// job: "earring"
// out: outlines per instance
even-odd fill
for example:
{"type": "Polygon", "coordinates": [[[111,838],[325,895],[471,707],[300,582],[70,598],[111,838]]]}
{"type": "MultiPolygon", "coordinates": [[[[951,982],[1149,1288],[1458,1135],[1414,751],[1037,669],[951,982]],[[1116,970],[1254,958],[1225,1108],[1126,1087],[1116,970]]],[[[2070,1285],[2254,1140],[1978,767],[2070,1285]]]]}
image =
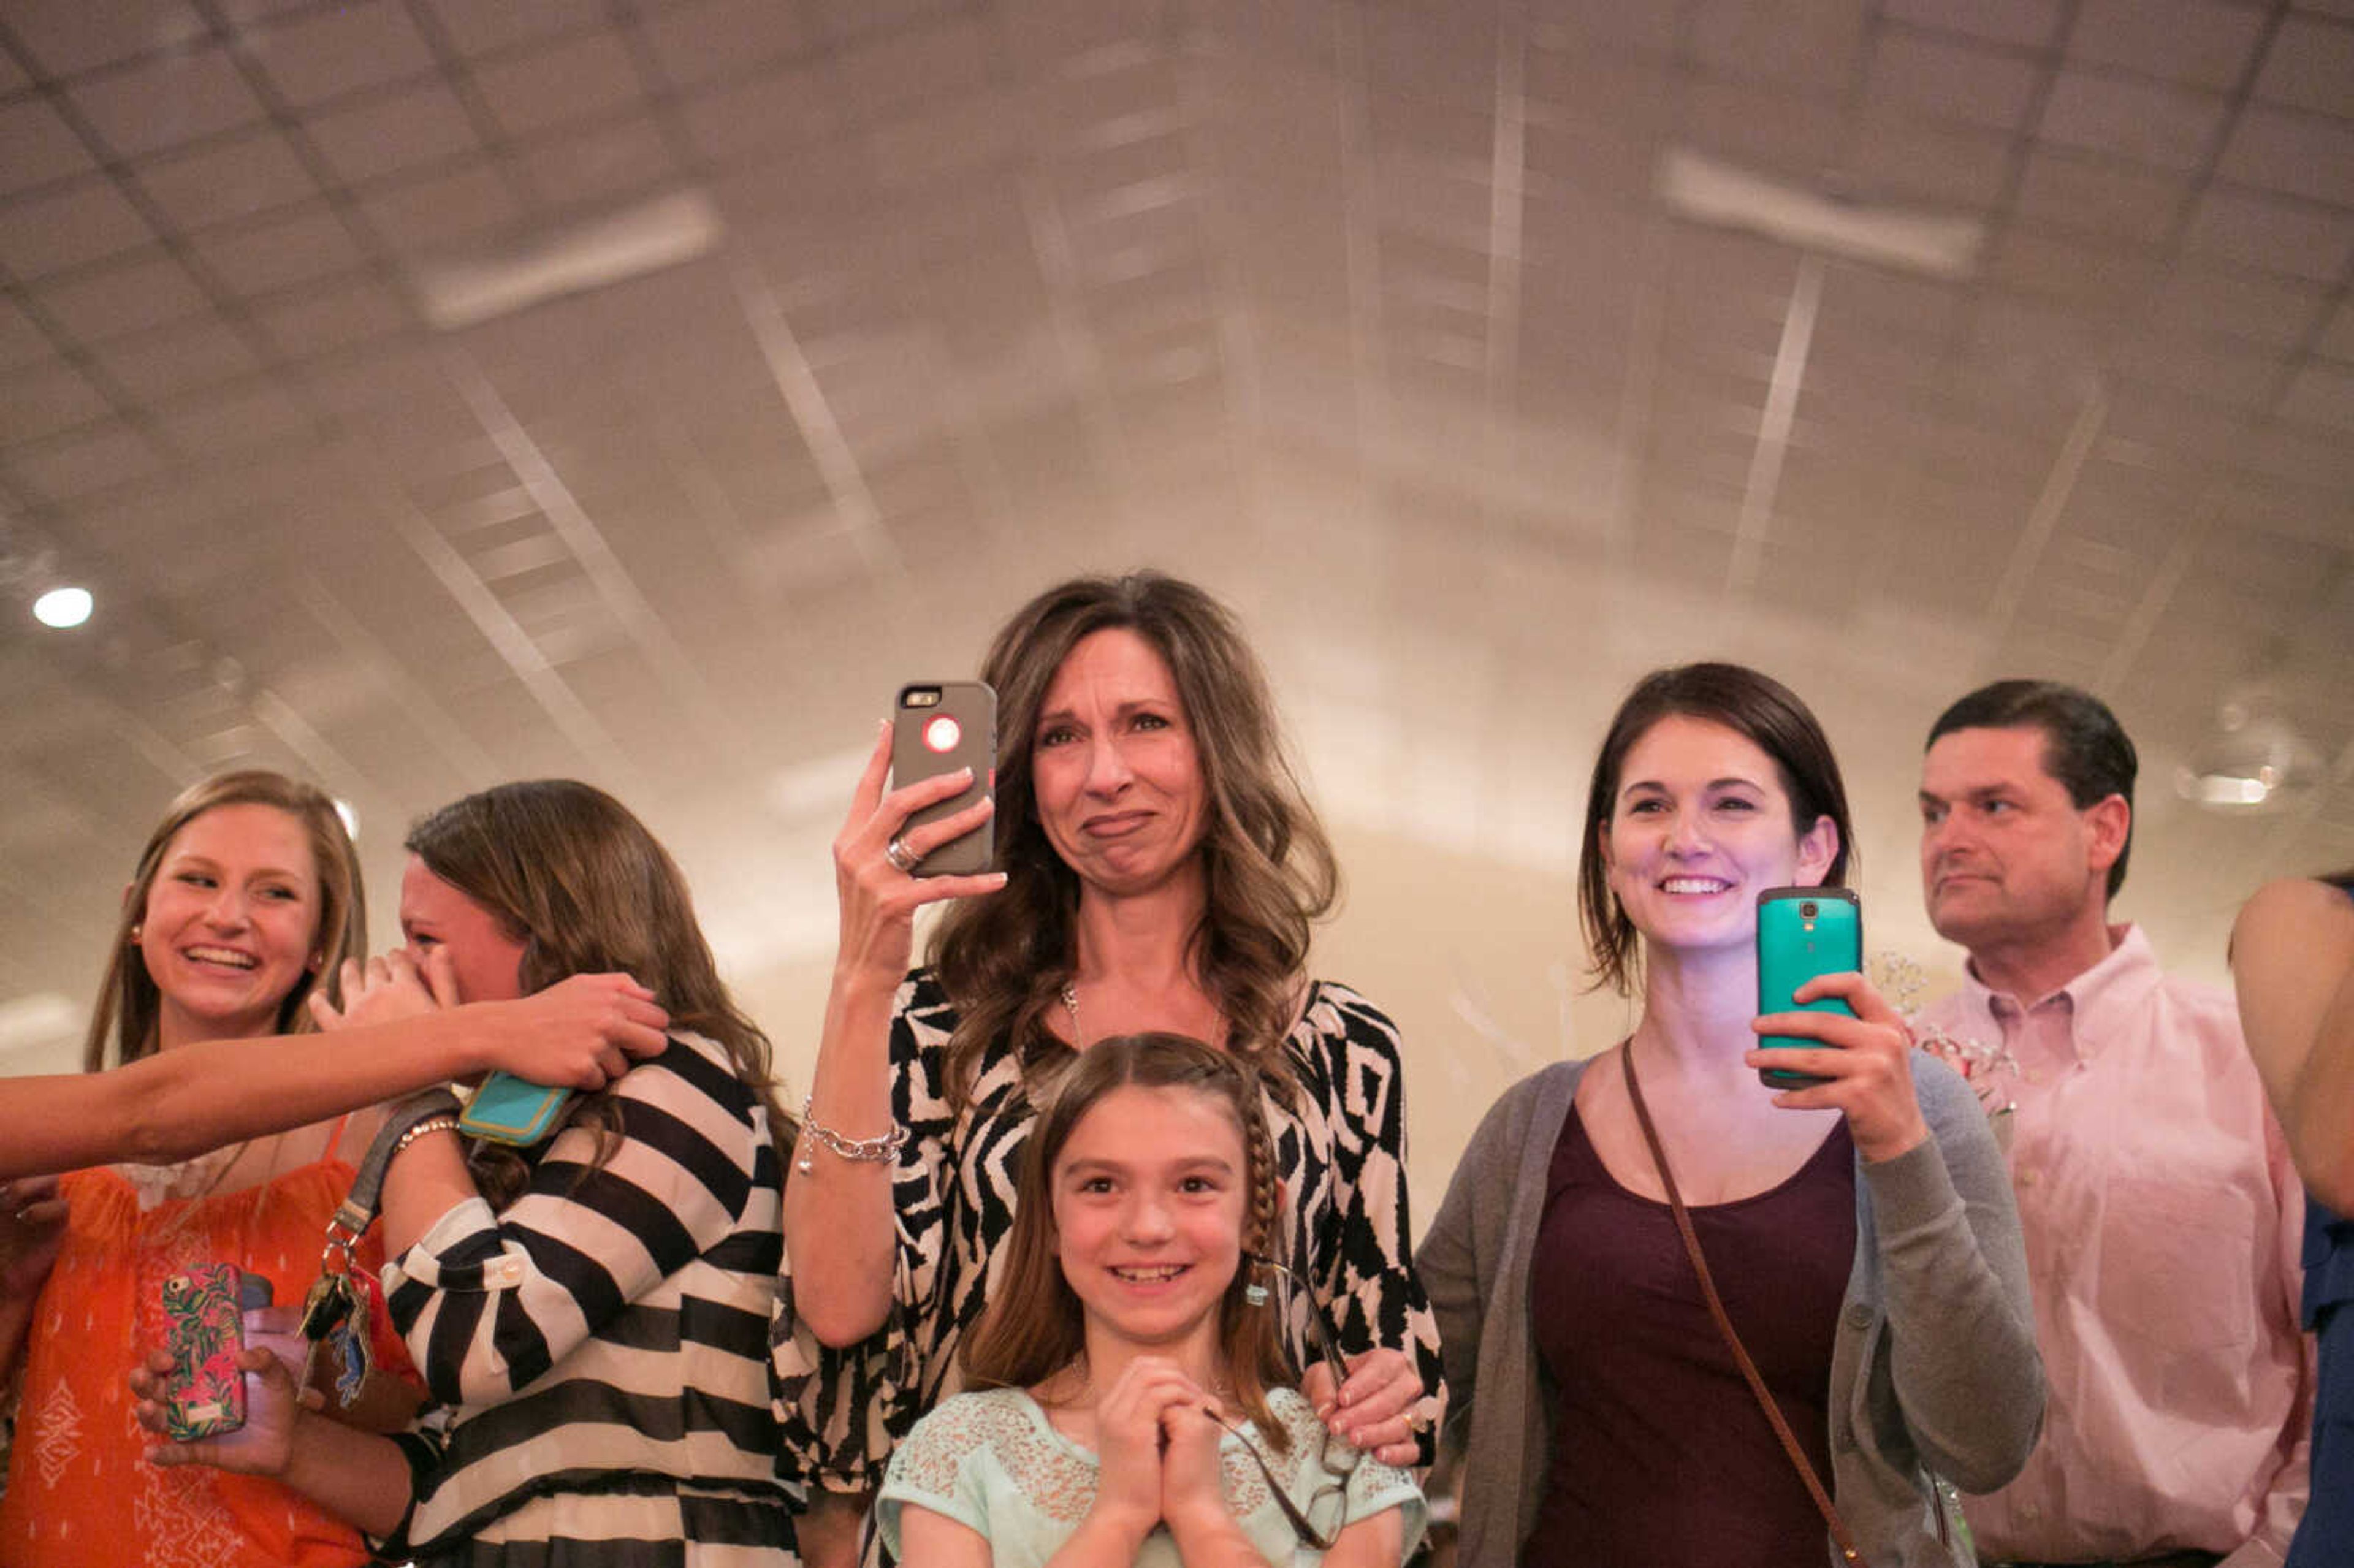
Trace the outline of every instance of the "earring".
{"type": "Polygon", "coordinates": [[[1269,1299],[1269,1292],[1265,1285],[1254,1282],[1246,1286],[1243,1295],[1246,1306],[1253,1308],[1266,1307],[1269,1299]]]}
{"type": "Polygon", "coordinates": [[[324,962],[324,952],[313,952],[309,960],[309,968],[311,971],[315,972],[323,969],[324,962]]]}
{"type": "Polygon", "coordinates": [[[135,922],[128,930],[126,946],[136,947],[141,943],[143,936],[143,925],[135,922]]]}

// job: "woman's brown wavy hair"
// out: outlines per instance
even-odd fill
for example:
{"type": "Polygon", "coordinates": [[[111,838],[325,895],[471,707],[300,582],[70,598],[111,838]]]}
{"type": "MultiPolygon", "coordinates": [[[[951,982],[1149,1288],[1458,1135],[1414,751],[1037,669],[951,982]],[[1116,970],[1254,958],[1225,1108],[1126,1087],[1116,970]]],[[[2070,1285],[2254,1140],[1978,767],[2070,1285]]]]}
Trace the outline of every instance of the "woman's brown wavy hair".
{"type": "Polygon", "coordinates": [[[1274,1245],[1280,1191],[1258,1074],[1234,1055],[1182,1034],[1150,1033],[1106,1038],[1079,1054],[1024,1146],[1004,1276],[960,1353],[971,1388],[1034,1388],[1080,1360],[1086,1349],[1083,1307],[1061,1270],[1053,1203],[1054,1166],[1084,1115],[1111,1091],[1126,1086],[1185,1089],[1214,1098],[1235,1123],[1246,1154],[1242,1257],[1219,1305],[1218,1350],[1237,1402],[1265,1441],[1280,1452],[1288,1446],[1288,1432],[1266,1407],[1267,1392],[1296,1382],[1283,1347],[1278,1311],[1266,1298],[1255,1304],[1247,1298],[1254,1257],[1267,1255],[1274,1245]]]}
{"type": "Polygon", "coordinates": [[[266,769],[249,769],[219,775],[187,788],[172,803],[143,848],[122,905],[111,959],[86,1035],[83,1068],[93,1072],[138,1060],[154,1051],[162,996],[131,934],[143,921],[160,863],[178,832],[191,821],[217,807],[260,804],[284,811],[305,828],[320,892],[319,916],[311,948],[323,961],[305,973],[281,1003],[275,1026],[278,1033],[307,1033],[314,1027],[306,1002],[323,986],[332,1001],[340,1001],[339,970],[345,958],[366,956],[365,895],[357,856],[332,798],[316,787],[266,769]]]}
{"type": "Polygon", "coordinates": [[[982,1051],[999,1038],[1016,1041],[1025,1065],[1049,1077],[1067,1050],[1045,1024],[1075,971],[1079,879],[1055,852],[1037,818],[1031,763],[1040,707],[1055,673],[1079,641],[1097,631],[1123,628],[1141,637],[1169,666],[1195,747],[1207,810],[1200,848],[1207,900],[1191,954],[1198,979],[1227,1024],[1226,1047],[1257,1068],[1285,1098],[1293,1086],[1280,1046],[1295,1018],[1314,921],[1331,911],[1340,891],[1336,860],[1281,744],[1267,680],[1233,616],[1201,588],[1153,571],[1071,579],[1037,595],[998,632],[981,672],[999,696],[996,867],[1009,877],[1001,893],[953,904],[937,927],[930,960],[960,1016],[947,1052],[951,1100],[962,1104],[982,1051]]]}
{"type": "MultiPolygon", "coordinates": [[[[525,947],[518,965],[521,991],[530,995],[578,973],[626,972],[652,991],[676,1030],[703,1035],[723,1046],[743,1080],[765,1101],[781,1161],[790,1146],[795,1125],[775,1102],[771,1043],[729,995],[696,918],[685,878],[664,848],[632,813],[608,793],[577,780],[547,779],[506,784],[470,795],[418,821],[405,842],[429,871],[489,913],[525,947]]],[[[485,1145],[476,1155],[477,1171],[495,1207],[519,1186],[523,1167],[512,1153],[485,1145]]],[[[577,1099],[568,1118],[598,1128],[600,1161],[618,1126],[609,1090],[577,1099]]]]}

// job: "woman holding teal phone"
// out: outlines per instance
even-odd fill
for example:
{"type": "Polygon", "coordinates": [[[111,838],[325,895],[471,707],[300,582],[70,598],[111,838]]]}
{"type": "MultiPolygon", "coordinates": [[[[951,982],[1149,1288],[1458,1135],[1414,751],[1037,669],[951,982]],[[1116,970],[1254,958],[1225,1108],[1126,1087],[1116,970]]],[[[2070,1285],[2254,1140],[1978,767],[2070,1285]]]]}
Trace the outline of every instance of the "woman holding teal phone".
{"type": "Polygon", "coordinates": [[[276,1476],[385,1541],[387,1557],[426,1564],[699,1563],[794,1563],[801,1488],[777,1476],[778,1430],[769,1398],[767,1330],[782,1271],[779,1135],[790,1127],[772,1101],[769,1043],[723,987],[679,869],[641,822],[610,796],[581,783],[553,780],[500,786],[434,812],[411,830],[399,906],[408,950],[373,960],[326,1020],[331,1029],[538,991],[578,972],[627,971],[649,985],[672,1019],[668,1047],[599,1092],[575,1099],[552,1138],[525,1148],[464,1140],[451,1108],[396,1107],[382,1190],[384,1281],[392,1316],[448,1419],[395,1442],[337,1430],[289,1405],[282,1376],[264,1357],[247,1361],[263,1378],[239,1436],[161,1448],[159,1463],[206,1462],[276,1476]]]}
{"type": "Polygon", "coordinates": [[[1450,1400],[1447,1446],[1461,1458],[1462,1561],[1672,1568],[1823,1562],[1827,1548],[1874,1566],[1968,1563],[1934,1480],[1989,1490],[2016,1473],[2038,1434],[2044,1395],[2016,1213],[1999,1155],[1974,1096],[1946,1066],[1912,1050],[1902,1022],[1852,967],[1796,987],[1797,1004],[1837,996],[1853,1015],[1805,1011],[1758,1015],[1760,894],[1817,887],[1816,925],[1841,897],[1853,838],[1838,764],[1815,717],[1780,683],[1742,666],[1705,662],[1654,673],[1618,708],[1593,771],[1580,863],[1581,907],[1596,978],[1643,1003],[1629,1039],[1594,1059],[1550,1066],[1506,1092],[1475,1134],[1416,1259],[1439,1319],[1450,1400]],[[1758,1084],[1766,1068],[1819,1079],[1779,1091],[1758,1084]]]}

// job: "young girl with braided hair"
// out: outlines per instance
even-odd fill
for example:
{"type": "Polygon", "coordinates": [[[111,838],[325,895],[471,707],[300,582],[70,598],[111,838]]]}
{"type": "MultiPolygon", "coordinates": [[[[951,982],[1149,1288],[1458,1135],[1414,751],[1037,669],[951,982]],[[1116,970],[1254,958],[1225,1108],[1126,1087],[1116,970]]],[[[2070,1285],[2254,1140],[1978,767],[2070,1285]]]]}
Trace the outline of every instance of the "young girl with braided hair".
{"type": "Polygon", "coordinates": [[[1425,1510],[1413,1480],[1331,1435],[1287,1363],[1277,1302],[1289,1275],[1263,1255],[1277,1230],[1280,1196],[1262,1090],[1249,1065],[1186,1036],[1148,1033],[1099,1041],[1072,1062],[1026,1146],[1004,1277],[963,1353],[967,1387],[923,1418],[895,1455],[875,1512],[885,1543],[897,1559],[935,1568],[1201,1563],[1396,1565],[1421,1537],[1425,1510]]]}

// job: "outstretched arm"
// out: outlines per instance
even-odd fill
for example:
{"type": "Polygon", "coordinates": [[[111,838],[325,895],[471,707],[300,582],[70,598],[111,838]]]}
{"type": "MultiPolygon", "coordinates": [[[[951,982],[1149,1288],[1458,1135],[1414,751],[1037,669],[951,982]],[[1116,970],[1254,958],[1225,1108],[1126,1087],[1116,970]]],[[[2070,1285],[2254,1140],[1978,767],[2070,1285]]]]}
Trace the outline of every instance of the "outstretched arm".
{"type": "Polygon", "coordinates": [[[330,1044],[316,1034],[201,1043],[154,1054],[111,1072],[12,1078],[0,1100],[0,1179],[124,1160],[160,1162],[182,1159],[230,1142],[316,1122],[433,1084],[503,1068],[535,1082],[596,1088],[627,1070],[629,1057],[661,1052],[667,1016],[646,991],[624,975],[576,976],[529,998],[461,1007],[438,1014],[345,1029],[330,1044]]]}
{"type": "Polygon", "coordinates": [[[2354,1211],[2354,900],[2326,884],[2296,878],[2266,885],[2243,907],[2233,932],[2232,956],[2243,1029],[2299,1174],[2314,1195],[2341,1213],[2354,1211]]]}

